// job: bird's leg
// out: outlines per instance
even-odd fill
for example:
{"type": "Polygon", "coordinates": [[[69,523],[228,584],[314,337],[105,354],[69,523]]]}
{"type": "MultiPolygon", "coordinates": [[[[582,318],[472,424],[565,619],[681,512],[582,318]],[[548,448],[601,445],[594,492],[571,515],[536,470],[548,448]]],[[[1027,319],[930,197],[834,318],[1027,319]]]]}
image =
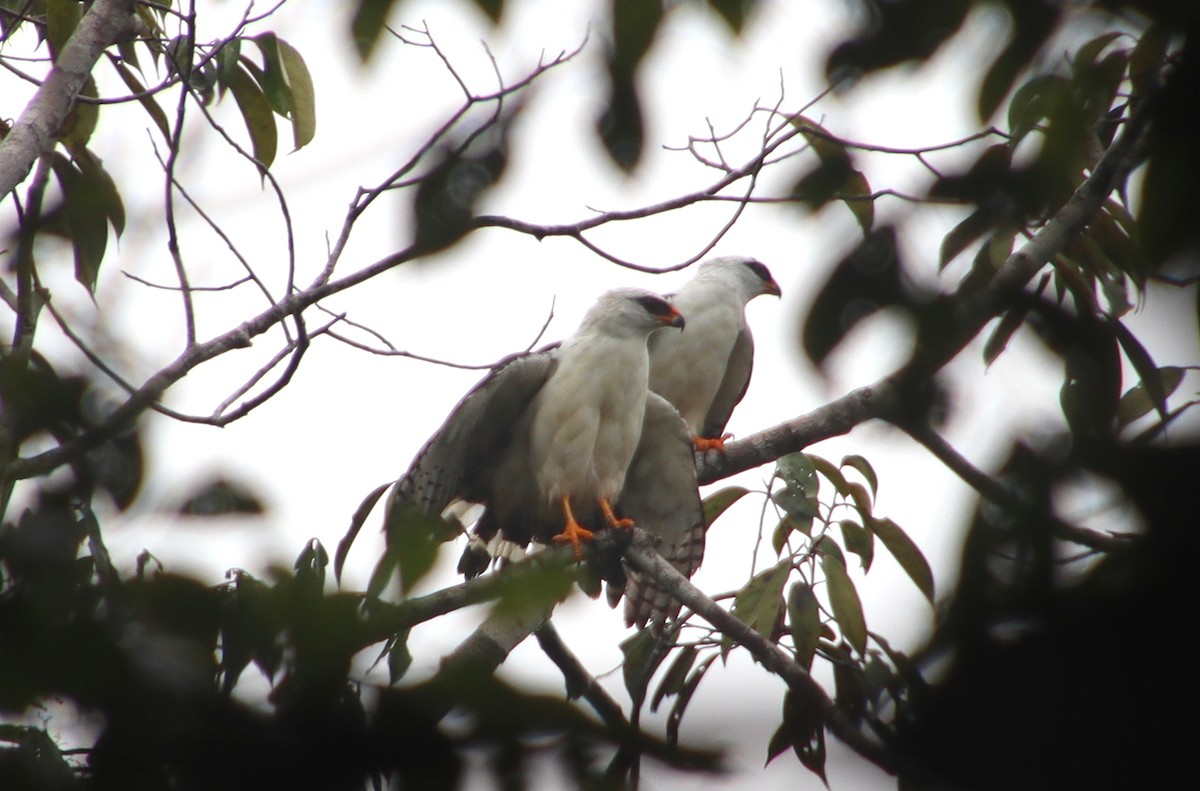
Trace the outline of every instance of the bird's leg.
{"type": "Polygon", "coordinates": [[[565,495],[561,497],[561,504],[566,521],[563,531],[552,538],[554,543],[565,543],[569,542],[572,546],[577,560],[582,558],[581,541],[591,541],[593,536],[591,531],[581,526],[574,517],[569,497],[565,495]]]}
{"type": "Polygon", "coordinates": [[[718,438],[709,438],[698,436],[693,437],[693,443],[695,450],[703,452],[709,450],[713,450],[724,451],[724,446],[726,441],[733,438],[733,433],[727,433],[718,438]]]}
{"type": "Polygon", "coordinates": [[[607,499],[599,497],[598,502],[605,518],[610,527],[615,528],[632,528],[634,525],[634,520],[629,518],[618,518],[614,513],[607,499]]]}

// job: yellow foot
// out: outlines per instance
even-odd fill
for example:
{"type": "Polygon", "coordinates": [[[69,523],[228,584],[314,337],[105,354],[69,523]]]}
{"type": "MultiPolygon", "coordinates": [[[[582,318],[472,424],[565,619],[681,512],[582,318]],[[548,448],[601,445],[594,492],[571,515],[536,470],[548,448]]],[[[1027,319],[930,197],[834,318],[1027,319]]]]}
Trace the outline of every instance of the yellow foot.
{"type": "Polygon", "coordinates": [[[591,541],[593,538],[593,532],[580,525],[572,519],[569,519],[561,533],[553,536],[552,541],[557,544],[565,543],[569,542],[572,546],[576,560],[582,559],[582,551],[581,544],[585,541],[591,541]]]}
{"type": "Polygon", "coordinates": [[[569,542],[572,546],[576,560],[580,560],[582,556],[581,542],[593,540],[593,533],[579,524],[573,514],[568,496],[563,496],[560,501],[565,519],[564,530],[559,534],[552,537],[552,541],[557,544],[569,542]]]}
{"type": "Polygon", "coordinates": [[[598,502],[605,518],[610,527],[629,529],[634,526],[634,520],[630,518],[618,518],[614,513],[608,501],[601,497],[598,502]]]}
{"type": "Polygon", "coordinates": [[[703,452],[710,450],[724,451],[725,442],[733,437],[732,433],[727,433],[718,438],[693,437],[693,443],[695,450],[703,452]]]}

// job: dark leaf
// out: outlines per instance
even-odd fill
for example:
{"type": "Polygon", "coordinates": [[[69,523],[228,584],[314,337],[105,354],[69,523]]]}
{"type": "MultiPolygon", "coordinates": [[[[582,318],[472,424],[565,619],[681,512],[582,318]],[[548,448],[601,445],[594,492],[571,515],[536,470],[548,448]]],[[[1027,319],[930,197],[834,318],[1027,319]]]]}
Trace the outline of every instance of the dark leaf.
{"type": "Polygon", "coordinates": [[[809,583],[801,580],[792,585],[789,591],[787,602],[788,623],[796,652],[796,661],[807,670],[811,670],[813,660],[821,634],[821,619],[818,601],[809,583]]]}
{"type": "Polygon", "coordinates": [[[693,694],[717,655],[713,654],[708,657],[697,666],[685,683],[677,696],[674,704],[668,716],[668,721],[666,729],[668,744],[674,747],[678,742],[678,731],[684,714],[693,694]]]}
{"type": "Polygon", "coordinates": [[[411,665],[413,658],[407,646],[408,637],[410,633],[410,629],[404,629],[396,633],[392,641],[388,656],[389,683],[394,684],[402,678],[411,665]]]}
{"type": "Polygon", "coordinates": [[[849,496],[849,483],[841,472],[839,468],[834,466],[831,462],[814,454],[805,454],[808,458],[816,470],[830,482],[838,493],[844,496],[849,496]]]}
{"type": "Polygon", "coordinates": [[[237,514],[262,515],[266,509],[262,500],[255,491],[243,482],[217,477],[195,489],[185,500],[178,510],[178,514],[186,516],[209,517],[237,514]]]}
{"type": "Polygon", "coordinates": [[[894,231],[889,226],[874,231],[853,251],[837,265],[832,275],[817,295],[804,324],[802,340],[805,352],[815,364],[820,365],[846,335],[862,320],[884,307],[909,304],[912,298],[903,282],[894,231]]]}
{"type": "Polygon", "coordinates": [[[626,688],[633,700],[641,700],[649,678],[657,667],[657,663],[652,663],[656,652],[657,638],[650,629],[641,629],[620,643],[620,648],[624,657],[622,664],[622,672],[626,688]]]}
{"type": "Polygon", "coordinates": [[[874,540],[873,534],[857,522],[850,520],[840,520],[839,524],[846,549],[859,557],[864,572],[869,571],[873,558],[874,540]]]}
{"type": "Polygon", "coordinates": [[[389,482],[378,486],[365,497],[353,514],[347,532],[339,542],[335,552],[334,567],[336,580],[340,583],[342,571],[347,556],[353,543],[370,513],[382,495],[393,484],[389,482]]]}
{"type": "MultiPolygon", "coordinates": [[[[1119,426],[1123,427],[1135,421],[1157,407],[1156,403],[1149,394],[1144,380],[1128,390],[1122,397],[1119,403],[1117,413],[1119,426]]],[[[1165,366],[1157,369],[1157,381],[1161,384],[1163,397],[1168,397],[1175,392],[1184,377],[1185,369],[1173,366],[1165,366]]]]}
{"type": "Polygon", "coordinates": [[[351,30],[356,50],[361,60],[365,63],[370,60],[380,39],[386,28],[387,20],[396,0],[358,0],[351,24],[351,30]]]}
{"type": "Polygon", "coordinates": [[[162,135],[164,142],[169,142],[171,137],[169,124],[165,113],[158,103],[153,95],[149,95],[145,87],[124,63],[116,62],[114,67],[132,93],[139,96],[138,100],[162,135]]]}
{"type": "Polygon", "coordinates": [[[784,605],[783,590],[791,571],[790,563],[786,561],[756,575],[736,594],[731,613],[749,625],[769,640],[773,639],[775,628],[780,619],[780,614],[784,605]]]}
{"type": "Polygon", "coordinates": [[[269,169],[275,158],[277,145],[277,132],[270,104],[256,81],[242,63],[232,74],[227,84],[238,105],[251,140],[255,160],[265,169],[269,169]]]}
{"type": "Polygon", "coordinates": [[[853,454],[842,457],[839,467],[844,468],[849,467],[855,469],[867,482],[870,488],[872,496],[877,495],[878,483],[876,474],[873,468],[864,456],[853,454]]]}
{"type": "Polygon", "coordinates": [[[387,541],[385,557],[390,559],[399,575],[401,593],[406,596],[422,578],[430,571],[446,538],[447,525],[440,517],[425,513],[422,509],[401,504],[392,503],[385,517],[385,530],[387,541]]]}
{"type": "Polygon", "coordinates": [[[1113,327],[1117,339],[1130,362],[1140,377],[1142,387],[1163,419],[1167,416],[1167,400],[1169,393],[1156,365],[1143,345],[1120,321],[1113,321],[1113,327]]]}
{"type": "Polygon", "coordinates": [[[844,638],[861,654],[866,650],[867,631],[861,603],[841,557],[830,552],[822,552],[821,557],[821,566],[826,578],[827,593],[834,617],[844,638]]]}
{"type": "Polygon", "coordinates": [[[656,711],[660,703],[665,697],[679,694],[683,690],[690,671],[698,655],[698,650],[692,646],[685,646],[680,648],[677,656],[664,675],[652,699],[650,711],[656,711]]]}

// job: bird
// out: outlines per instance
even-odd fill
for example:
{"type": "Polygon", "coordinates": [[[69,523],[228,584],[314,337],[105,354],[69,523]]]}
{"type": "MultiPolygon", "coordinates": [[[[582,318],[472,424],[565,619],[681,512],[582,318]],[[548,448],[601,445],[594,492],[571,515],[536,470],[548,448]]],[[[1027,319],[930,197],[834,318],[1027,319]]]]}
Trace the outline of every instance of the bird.
{"type": "Polygon", "coordinates": [[[745,307],[755,297],[766,294],[781,296],[781,290],[766,266],[751,257],[724,256],[706,260],[699,265],[696,275],[677,292],[668,296],[669,301],[688,317],[687,333],[653,336],[649,342],[651,364],[650,389],[664,397],[679,410],[692,433],[696,450],[722,449],[729,436],[724,430],[733,410],[745,395],[752,372],[754,344],[745,316],[745,307]]]}
{"type": "Polygon", "coordinates": [[[620,287],[603,293],[587,312],[575,333],[561,343],[503,359],[461,400],[418,453],[390,492],[388,510],[413,506],[435,516],[468,502],[484,506],[458,568],[468,579],[481,573],[492,560],[485,548],[501,540],[522,548],[530,542],[571,544],[577,559],[594,529],[630,527],[634,520],[618,514],[617,504],[642,436],[647,409],[649,365],[648,338],[663,328],[684,328],[685,320],[680,310],[652,291],[620,287]]]}

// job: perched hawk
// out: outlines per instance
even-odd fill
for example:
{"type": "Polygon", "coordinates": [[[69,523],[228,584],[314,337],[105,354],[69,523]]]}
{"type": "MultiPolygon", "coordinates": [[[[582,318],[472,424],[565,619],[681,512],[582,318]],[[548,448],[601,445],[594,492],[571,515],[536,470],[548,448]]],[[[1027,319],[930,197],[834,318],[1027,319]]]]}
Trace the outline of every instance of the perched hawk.
{"type": "Polygon", "coordinates": [[[745,308],[749,301],[762,294],[780,295],[780,288],[764,265],[751,258],[731,256],[711,259],[701,263],[694,278],[669,299],[688,319],[687,333],[653,336],[649,343],[651,362],[650,389],[664,397],[680,411],[693,435],[697,449],[721,448],[726,438],[723,432],[733,410],[745,394],[750,379],[753,362],[753,340],[745,319],[745,308]]]}
{"type": "MultiPolygon", "coordinates": [[[[576,548],[591,535],[590,527],[627,525],[638,518],[640,505],[624,513],[620,499],[637,452],[659,452],[658,443],[642,430],[646,423],[655,432],[664,424],[687,434],[682,420],[664,400],[655,396],[649,409],[647,338],[660,328],[685,326],[679,310],[657,295],[638,289],[618,289],[604,293],[588,312],[575,334],[560,344],[529,354],[516,355],[501,363],[468,393],[419,453],[393,490],[389,507],[407,502],[435,515],[462,501],[485,506],[458,569],[469,578],[483,572],[491,558],[485,547],[502,539],[514,544],[568,542],[576,548]]],[[[666,495],[700,508],[690,448],[686,454],[689,477],[664,483],[652,470],[638,468],[638,486],[661,487],[666,495]]]]}
{"type": "MultiPolygon", "coordinates": [[[[723,448],[725,424],[748,387],[753,361],[753,341],[744,317],[746,303],[760,294],[780,295],[780,289],[764,265],[753,259],[741,257],[714,258],[701,264],[695,277],[668,300],[689,318],[686,333],[656,334],[650,338],[650,389],[674,405],[685,420],[684,446],[700,449],[723,448]]],[[[658,552],[685,577],[692,577],[703,559],[706,527],[702,513],[693,519],[687,503],[675,501],[670,493],[656,492],[652,485],[636,486],[629,482],[622,505],[638,523],[659,538],[658,552]]],[[[651,625],[657,632],[680,608],[667,593],[650,585],[638,572],[627,568],[625,618],[630,625],[651,625]]],[[[660,438],[658,448],[642,448],[629,473],[631,482],[642,470],[664,479],[685,474],[675,466],[684,462],[674,449],[677,437],[665,444],[670,431],[667,418],[653,435],[660,438]]],[[[613,604],[623,591],[610,583],[608,596],[613,604]]],[[[687,457],[686,461],[694,478],[694,461],[687,457]]],[[[647,426],[655,418],[647,413],[647,426]]]]}

